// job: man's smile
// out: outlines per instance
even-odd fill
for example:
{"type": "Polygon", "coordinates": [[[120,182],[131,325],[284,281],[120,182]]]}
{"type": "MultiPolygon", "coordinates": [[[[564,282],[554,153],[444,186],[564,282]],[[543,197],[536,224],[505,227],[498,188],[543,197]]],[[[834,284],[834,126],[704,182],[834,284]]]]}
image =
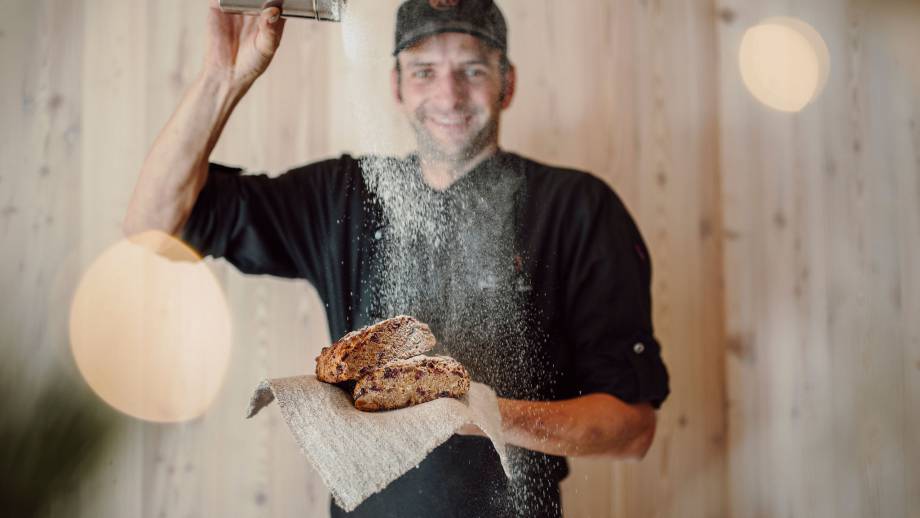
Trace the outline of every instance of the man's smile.
{"type": "Polygon", "coordinates": [[[426,114],[424,119],[436,125],[451,130],[455,130],[464,129],[468,127],[473,117],[472,114],[459,113],[457,114],[426,114]]]}

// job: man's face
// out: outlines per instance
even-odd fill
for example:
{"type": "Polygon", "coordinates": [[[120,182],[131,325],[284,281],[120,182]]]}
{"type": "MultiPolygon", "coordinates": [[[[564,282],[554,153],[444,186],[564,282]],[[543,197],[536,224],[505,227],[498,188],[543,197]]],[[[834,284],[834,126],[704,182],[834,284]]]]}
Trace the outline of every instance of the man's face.
{"type": "Polygon", "coordinates": [[[438,160],[461,161],[476,157],[484,148],[497,143],[500,112],[509,105],[514,85],[513,69],[509,70],[503,80],[499,50],[491,48],[477,37],[459,33],[444,33],[426,38],[418,44],[403,51],[397,55],[402,73],[393,72],[393,85],[396,98],[416,132],[420,153],[438,160]]]}

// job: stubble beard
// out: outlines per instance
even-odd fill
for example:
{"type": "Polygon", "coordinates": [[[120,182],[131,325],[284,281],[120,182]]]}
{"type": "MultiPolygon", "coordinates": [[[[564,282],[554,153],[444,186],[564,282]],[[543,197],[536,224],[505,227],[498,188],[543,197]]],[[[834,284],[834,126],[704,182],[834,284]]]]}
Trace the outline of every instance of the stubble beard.
{"type": "MultiPolygon", "coordinates": [[[[497,142],[498,126],[498,117],[491,117],[483,127],[473,135],[458,150],[448,150],[434,137],[425,125],[425,121],[428,117],[424,104],[416,109],[411,124],[416,135],[419,154],[423,159],[461,165],[477,157],[481,152],[492,144],[497,142]]],[[[479,114],[474,112],[466,114],[474,118],[479,114]]]]}

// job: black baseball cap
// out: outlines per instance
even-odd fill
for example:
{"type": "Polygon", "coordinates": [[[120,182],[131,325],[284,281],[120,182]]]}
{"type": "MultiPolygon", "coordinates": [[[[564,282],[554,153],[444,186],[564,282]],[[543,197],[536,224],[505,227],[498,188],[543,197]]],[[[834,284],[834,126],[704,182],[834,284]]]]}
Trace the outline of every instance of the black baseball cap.
{"type": "Polygon", "coordinates": [[[406,48],[418,42],[425,37],[440,33],[455,32],[470,34],[483,40],[493,47],[507,54],[507,26],[504,16],[492,0],[408,0],[402,3],[397,13],[394,56],[406,48]]]}

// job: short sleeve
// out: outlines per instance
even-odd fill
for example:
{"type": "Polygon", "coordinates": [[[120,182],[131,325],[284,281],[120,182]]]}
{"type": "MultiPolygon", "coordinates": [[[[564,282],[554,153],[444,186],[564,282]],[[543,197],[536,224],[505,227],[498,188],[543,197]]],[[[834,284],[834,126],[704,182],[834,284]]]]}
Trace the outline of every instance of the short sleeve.
{"type": "Polygon", "coordinates": [[[651,269],[650,256],[637,227],[623,204],[613,191],[599,180],[592,178],[582,198],[567,251],[567,320],[571,325],[570,335],[574,340],[576,388],[580,394],[608,393],[628,403],[648,402],[658,409],[669,394],[669,375],[661,356],[661,347],[653,332],[650,293],[651,269]]]}
{"type": "Polygon", "coordinates": [[[204,256],[223,257],[243,273],[252,274],[265,274],[291,278],[302,277],[312,281],[315,277],[324,227],[329,216],[327,208],[322,207],[324,197],[321,192],[311,192],[323,187],[319,185],[308,185],[311,181],[310,175],[319,175],[317,171],[300,169],[288,171],[276,177],[270,177],[264,174],[242,174],[243,169],[210,162],[206,182],[182,230],[182,239],[204,256]]]}

